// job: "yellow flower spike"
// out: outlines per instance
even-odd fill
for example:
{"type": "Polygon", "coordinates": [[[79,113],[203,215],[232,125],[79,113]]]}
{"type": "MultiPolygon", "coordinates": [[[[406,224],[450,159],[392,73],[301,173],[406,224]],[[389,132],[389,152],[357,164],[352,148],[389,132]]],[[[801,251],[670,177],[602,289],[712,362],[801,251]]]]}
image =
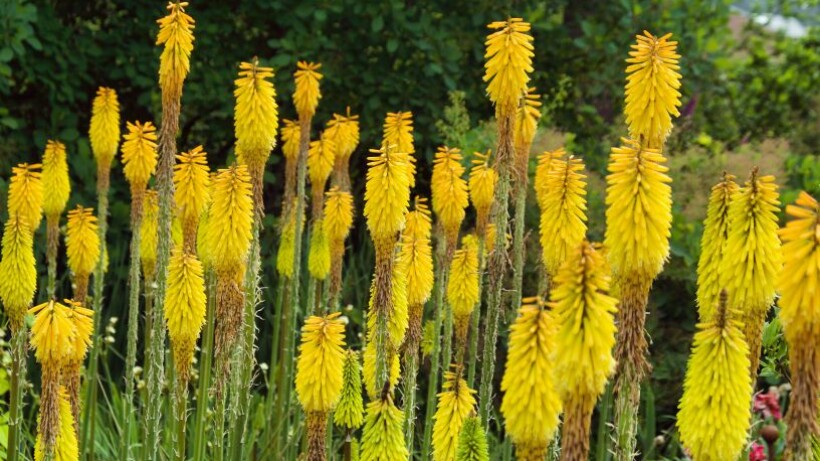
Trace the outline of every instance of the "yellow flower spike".
{"type": "Polygon", "coordinates": [[[542,251],[542,257],[547,273],[553,277],[567,258],[578,246],[584,238],[587,230],[586,219],[586,176],[582,174],[584,167],[582,160],[571,156],[566,160],[553,160],[551,170],[546,179],[546,190],[540,222],[540,232],[542,251]]]}
{"type": "Polygon", "coordinates": [[[5,224],[2,240],[2,260],[0,260],[0,297],[12,327],[17,335],[16,330],[23,327],[26,312],[33,300],[37,284],[37,277],[36,262],[33,249],[33,236],[27,224],[21,217],[13,215],[5,224]]]}
{"type": "Polygon", "coordinates": [[[321,97],[320,86],[320,81],[323,76],[317,71],[321,68],[321,64],[299,61],[297,64],[297,70],[294,75],[295,83],[295,89],[293,97],[297,112],[301,118],[308,118],[313,116],[317,107],[321,97]]]}
{"type": "Polygon", "coordinates": [[[118,148],[120,137],[120,109],[116,91],[106,87],[99,87],[93,102],[89,136],[92,151],[98,166],[98,171],[108,171],[118,148]]]}
{"type": "Polygon", "coordinates": [[[326,193],[323,217],[323,229],[330,241],[343,241],[348,235],[353,223],[353,195],[349,192],[342,192],[336,185],[326,193]]]}
{"type": "Polygon", "coordinates": [[[613,147],[608,168],[606,204],[607,225],[604,244],[609,250],[609,260],[615,277],[628,277],[631,273],[644,280],[650,280],[660,273],[668,256],[672,216],[671,178],[667,174],[666,159],[658,150],[649,148],[633,140],[622,138],[623,147],[613,147]]]}
{"type": "Polygon", "coordinates": [[[444,381],[442,385],[442,392],[438,394],[438,404],[434,419],[434,423],[432,439],[434,461],[454,461],[459,439],[459,434],[465,421],[474,411],[476,404],[475,391],[468,387],[466,381],[461,378],[459,373],[449,371],[444,374],[444,381]]]}
{"type": "Polygon", "coordinates": [[[515,171],[519,179],[526,180],[528,172],[528,165],[530,153],[530,149],[535,137],[537,128],[541,113],[539,109],[542,105],[540,101],[540,95],[535,93],[536,89],[532,87],[527,89],[526,93],[519,104],[513,128],[513,142],[516,153],[516,166],[515,171]]]}
{"type": "Polygon", "coordinates": [[[614,316],[618,300],[609,296],[611,280],[605,256],[597,246],[584,240],[571,251],[554,280],[550,304],[559,326],[556,338],[555,361],[555,375],[561,377],[556,383],[564,401],[572,399],[587,399],[593,403],[604,390],[607,381],[614,371],[615,363],[612,353],[616,340],[616,329],[614,316]]]}
{"type": "Polygon", "coordinates": [[[333,118],[328,122],[328,130],[333,134],[332,139],[337,147],[337,165],[339,161],[347,161],[360,142],[359,115],[350,115],[350,108],[348,107],[346,116],[338,114],[333,114],[333,118]]]}
{"type": "Polygon", "coordinates": [[[720,278],[720,267],[726,254],[726,246],[729,233],[729,207],[732,197],[738,191],[738,186],[734,181],[735,177],[724,172],[722,181],[712,187],[701,242],[701,254],[699,259],[697,272],[698,276],[697,300],[700,320],[705,322],[710,320],[722,289],[720,278]]]}
{"type": "Polygon", "coordinates": [[[459,438],[458,445],[455,456],[455,461],[489,461],[489,448],[485,434],[480,419],[476,416],[470,416],[463,422],[459,438]]]}
{"type": "Polygon", "coordinates": [[[69,211],[66,238],[68,265],[72,272],[78,276],[91,274],[100,259],[100,249],[97,219],[93,214],[93,209],[79,205],[73,210],[69,211]]]}
{"type": "Polygon", "coordinates": [[[529,33],[531,25],[520,18],[510,18],[505,21],[497,21],[489,24],[488,28],[494,30],[486,39],[485,66],[485,73],[483,79],[487,84],[487,93],[494,104],[498,113],[508,116],[514,115],[518,107],[520,99],[526,94],[530,78],[529,74],[533,72],[532,59],[534,55],[533,38],[529,33]]]}
{"type": "Polygon", "coordinates": [[[479,300],[480,289],[479,280],[479,265],[478,242],[475,236],[467,235],[462,240],[462,245],[454,254],[450,267],[447,289],[447,300],[452,310],[455,324],[457,357],[461,357],[466,346],[470,323],[470,318],[475,307],[479,300]]]}
{"type": "Polygon", "coordinates": [[[163,103],[177,102],[181,96],[184,81],[190,71],[190,56],[193,49],[194,36],[193,32],[195,21],[184,11],[189,2],[169,2],[167,6],[169,12],[167,16],[157,20],[160,28],[155,45],[164,45],[160,59],[159,82],[163,95],[163,103]]]}
{"type": "Polygon", "coordinates": [[[780,297],[778,303],[780,307],[779,313],[787,338],[793,340],[803,335],[820,336],[820,270],[820,220],[820,203],[807,193],[802,190],[795,203],[786,207],[786,214],[791,218],[784,228],[780,229],[779,234],[783,242],[783,252],[784,266],[778,281],[780,297]]]}
{"type": "Polygon", "coordinates": [[[563,158],[566,154],[562,146],[553,151],[545,151],[538,156],[538,163],[536,167],[534,189],[535,189],[537,201],[542,212],[545,205],[545,199],[548,192],[548,177],[551,170],[554,165],[554,161],[563,158]]]}
{"type": "Polygon", "coordinates": [[[361,444],[360,461],[407,461],[410,456],[406,446],[402,426],[404,419],[404,413],[395,406],[390,395],[368,403],[361,444]]]}
{"type": "Polygon", "coordinates": [[[469,195],[477,216],[477,231],[483,234],[489,219],[490,213],[494,200],[495,188],[498,178],[498,174],[489,162],[491,152],[489,149],[486,154],[476,152],[472,161],[473,166],[470,172],[469,181],[469,195]]]}
{"type": "Polygon", "coordinates": [[[371,149],[372,156],[368,157],[368,166],[365,198],[364,215],[367,221],[369,231],[377,248],[388,243],[392,245],[404,225],[406,212],[409,206],[410,196],[410,163],[408,153],[399,151],[393,147],[385,144],[378,150],[371,149]]]}
{"type": "Polygon", "coordinates": [[[283,119],[283,125],[281,129],[282,148],[285,158],[290,161],[296,161],[299,151],[300,133],[301,131],[298,122],[293,120],[283,119]]]}
{"type": "Polygon", "coordinates": [[[295,209],[293,209],[286,218],[285,224],[283,225],[277,257],[277,271],[282,275],[289,278],[293,276],[295,251],[295,244],[296,222],[295,209]]]}
{"type": "Polygon", "coordinates": [[[178,162],[174,167],[174,174],[175,198],[177,213],[182,225],[184,245],[190,249],[189,253],[193,253],[195,249],[197,228],[201,216],[210,200],[210,172],[207,162],[207,155],[202,146],[198,146],[188,151],[176,156],[178,162]]]}
{"type": "MultiPolygon", "coordinates": [[[[381,393],[383,389],[376,387],[376,364],[377,354],[375,348],[375,343],[372,339],[373,334],[368,333],[369,341],[367,346],[363,352],[363,380],[368,397],[372,400],[377,398],[381,393]]],[[[398,354],[392,354],[392,357],[388,359],[390,362],[388,373],[389,392],[392,392],[398,381],[401,370],[400,360],[398,354]]]]}
{"type": "Polygon", "coordinates": [[[43,189],[43,198],[42,207],[44,214],[48,217],[57,218],[61,215],[65,208],[69,198],[71,190],[66,154],[66,150],[64,144],[58,141],[48,140],[46,146],[43,157],[41,179],[42,183],[49,185],[43,189]]]}
{"type": "Polygon", "coordinates": [[[598,397],[603,393],[607,381],[614,371],[616,363],[612,352],[616,342],[615,312],[618,300],[608,295],[610,287],[609,269],[604,255],[596,251],[596,247],[584,240],[572,252],[554,279],[550,303],[559,326],[556,338],[556,347],[554,353],[556,384],[564,404],[565,413],[562,436],[562,456],[569,460],[588,460],[591,418],[598,397]]]}
{"type": "Polygon", "coordinates": [[[148,282],[154,279],[157,258],[158,216],[159,210],[157,193],[153,190],[146,190],[143,208],[143,217],[140,227],[140,237],[141,241],[140,258],[142,267],[143,275],[148,282]]]}
{"type": "Polygon", "coordinates": [[[680,116],[678,108],[681,104],[680,79],[678,61],[680,57],[676,51],[678,42],[668,40],[672,33],[657,37],[645,30],[643,35],[636,35],[637,43],[630,47],[634,50],[629,52],[630,58],[625,61],[630,64],[626,69],[627,76],[625,114],[630,134],[635,139],[644,139],[648,146],[657,149],[661,148],[672,127],[672,116],[680,116]]]}
{"type": "Polygon", "coordinates": [[[789,358],[792,381],[792,390],[787,418],[788,427],[787,442],[792,459],[801,459],[809,456],[818,417],[817,397],[820,386],[820,364],[815,358],[815,348],[820,338],[820,245],[820,203],[809,194],[801,191],[794,204],[786,206],[786,214],[791,218],[779,232],[783,245],[784,266],[779,278],[777,286],[781,297],[778,302],[780,309],[779,314],[789,346],[789,358]]]}
{"type": "Polygon", "coordinates": [[[131,186],[133,196],[135,191],[143,191],[147,186],[149,179],[155,172],[157,164],[157,137],[156,128],[150,121],[143,124],[138,121],[132,123],[127,121],[127,133],[123,136],[122,155],[124,173],[131,186]]]}
{"type": "Polygon", "coordinates": [[[698,331],[695,335],[684,383],[684,391],[680,402],[677,421],[681,442],[692,454],[693,459],[706,461],[737,460],[745,446],[751,415],[749,399],[753,391],[752,381],[748,372],[750,364],[747,345],[743,337],[742,326],[736,311],[725,306],[725,298],[713,318],[698,325],[698,331]]]}
{"type": "Polygon", "coordinates": [[[327,235],[324,229],[324,220],[321,218],[315,221],[310,240],[310,245],[308,259],[308,268],[312,277],[319,280],[325,280],[329,274],[331,263],[331,254],[330,243],[327,235]]]}
{"type": "Polygon", "coordinates": [[[31,329],[30,343],[38,362],[42,364],[44,368],[57,369],[63,365],[71,355],[76,332],[69,308],[58,302],[52,300],[29,309],[29,313],[34,314],[35,319],[31,329]]]}
{"type": "Polygon", "coordinates": [[[244,61],[240,65],[239,78],[235,80],[236,87],[234,91],[235,102],[234,120],[236,139],[236,151],[239,162],[247,164],[251,171],[257,170],[261,172],[272,150],[275,146],[278,127],[278,107],[275,99],[276,93],[273,83],[269,80],[275,76],[272,68],[259,66],[257,59],[250,63],[244,61]]]}
{"type": "Polygon", "coordinates": [[[341,395],[343,386],[344,376],[343,372],[345,357],[344,323],[339,319],[340,313],[333,313],[323,317],[311,316],[306,321],[302,329],[302,338],[297,361],[296,384],[296,389],[299,400],[305,412],[329,412],[335,407],[341,395]]]}
{"type": "Polygon", "coordinates": [[[540,299],[527,298],[519,310],[519,314],[510,329],[509,346],[509,353],[501,385],[501,389],[504,393],[500,409],[505,421],[505,428],[519,452],[524,451],[545,451],[558,428],[562,405],[553,377],[556,340],[555,319],[553,313],[545,309],[540,299]]]}
{"type": "Polygon", "coordinates": [[[465,169],[461,163],[462,157],[458,148],[438,147],[434,161],[431,182],[432,208],[441,222],[447,237],[448,245],[455,245],[460,227],[466,213],[465,209],[468,205],[468,188],[463,176],[465,169]]]}
{"type": "Polygon", "coordinates": [[[311,184],[311,188],[315,191],[320,191],[323,195],[326,182],[329,177],[334,165],[336,152],[336,147],[333,140],[323,134],[318,141],[311,141],[307,161],[308,175],[311,184]]]}
{"type": "Polygon", "coordinates": [[[9,215],[19,215],[28,225],[30,232],[35,232],[41,223],[43,208],[44,195],[40,170],[41,165],[22,163],[12,169],[12,175],[8,188],[8,209],[9,215]]]}
{"type": "Polygon", "coordinates": [[[409,168],[410,182],[410,188],[415,187],[415,175],[416,175],[414,138],[413,115],[411,111],[401,112],[391,112],[387,114],[383,127],[383,132],[382,143],[394,147],[399,152],[407,153],[410,164],[409,168]]]}
{"type": "Polygon", "coordinates": [[[755,377],[758,369],[762,338],[762,330],[766,315],[774,301],[777,279],[782,267],[781,243],[777,233],[778,229],[779,196],[774,176],[760,176],[755,167],[745,185],[733,194],[729,208],[729,230],[725,254],[720,269],[721,285],[728,291],[730,307],[741,311],[744,335],[751,351],[750,360],[751,364],[750,373],[755,377]]]}
{"type": "Polygon", "coordinates": [[[364,418],[364,409],[362,393],[362,386],[361,367],[359,361],[359,354],[349,349],[345,354],[343,369],[343,385],[340,399],[334,413],[334,421],[337,426],[351,430],[357,429],[362,425],[364,418]]]}
{"type": "Polygon", "coordinates": [[[398,259],[399,271],[405,275],[407,286],[407,302],[409,306],[422,305],[429,299],[434,283],[432,248],[430,240],[432,227],[429,209],[426,204],[426,199],[415,197],[415,210],[407,212],[406,226],[402,234],[400,254],[398,259]]]}
{"type": "Polygon", "coordinates": [[[252,238],[253,207],[249,174],[246,165],[240,165],[225,169],[220,169],[215,180],[206,237],[208,249],[215,268],[218,274],[222,274],[235,276],[244,273],[244,265],[252,238]]]}
{"type": "Polygon", "coordinates": [[[168,271],[168,290],[166,291],[164,315],[167,326],[173,352],[174,364],[178,375],[187,381],[190,371],[190,366],[193,360],[196,344],[205,321],[206,307],[206,299],[202,265],[194,254],[188,254],[176,247],[171,255],[168,271]]]}
{"type": "MultiPolygon", "coordinates": [[[[51,459],[53,461],[79,461],[79,447],[76,433],[74,428],[75,424],[68,395],[65,388],[59,387],[59,424],[60,430],[56,437],[51,459]]],[[[42,437],[38,434],[35,444],[35,461],[44,461],[47,459],[43,446],[42,437]]]]}
{"type": "Polygon", "coordinates": [[[70,349],[69,362],[80,363],[84,360],[91,345],[94,323],[94,312],[90,309],[83,307],[81,303],[73,300],[65,299],[64,301],[68,309],[68,315],[74,327],[75,331],[74,340],[70,349]]]}

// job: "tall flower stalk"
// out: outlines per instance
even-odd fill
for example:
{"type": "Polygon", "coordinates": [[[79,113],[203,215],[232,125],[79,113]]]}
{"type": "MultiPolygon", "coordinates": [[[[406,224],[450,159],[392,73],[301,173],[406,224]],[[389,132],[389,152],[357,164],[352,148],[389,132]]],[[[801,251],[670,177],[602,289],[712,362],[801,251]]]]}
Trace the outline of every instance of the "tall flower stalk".
{"type": "Polygon", "coordinates": [[[194,39],[193,31],[195,20],[185,12],[188,2],[168,2],[168,14],[158,20],[159,28],[156,45],[164,47],[160,56],[159,83],[162,95],[162,120],[159,136],[158,151],[159,155],[156,184],[158,196],[156,267],[155,271],[156,285],[150,317],[151,335],[146,356],[148,401],[144,413],[146,436],[147,460],[158,459],[161,436],[162,386],[165,374],[164,357],[165,336],[164,307],[168,285],[168,269],[171,251],[172,225],[174,195],[173,172],[174,159],[177,152],[176,137],[178,131],[183,85],[190,69],[190,60],[194,39]]]}
{"type": "Polygon", "coordinates": [[[127,345],[125,369],[126,374],[125,395],[123,401],[123,413],[124,421],[120,447],[120,457],[128,460],[131,456],[131,417],[134,407],[134,371],[136,360],[140,296],[140,269],[142,209],[148,181],[155,171],[157,159],[156,148],[156,130],[151,122],[142,123],[138,121],[134,123],[127,122],[128,133],[124,135],[122,150],[123,169],[131,190],[131,211],[130,226],[131,230],[129,284],[129,300],[127,345]]]}
{"type": "MultiPolygon", "coordinates": [[[[322,64],[299,61],[294,75],[295,85],[293,99],[299,118],[299,138],[296,162],[294,197],[283,212],[287,217],[287,225],[292,229],[289,238],[292,242],[291,276],[286,281],[287,287],[283,302],[284,306],[281,320],[287,329],[280,336],[279,351],[277,363],[277,377],[273,382],[277,384],[275,406],[275,421],[281,421],[290,417],[291,407],[291,384],[293,373],[293,364],[296,324],[297,314],[300,310],[300,279],[302,259],[302,243],[305,212],[304,208],[305,184],[310,137],[311,122],[321,98],[320,83],[322,76],[319,72],[322,64]]],[[[285,428],[288,424],[281,424],[274,450],[281,450],[285,443],[287,435],[285,428]]],[[[282,238],[283,242],[286,236],[284,231],[282,238]]]]}
{"type": "Polygon", "coordinates": [[[515,120],[514,131],[515,165],[512,176],[514,199],[513,268],[512,305],[516,306],[521,304],[524,265],[525,261],[525,216],[529,177],[528,172],[531,146],[533,142],[541,115],[539,108],[541,106],[540,95],[535,93],[536,89],[531,86],[520,101],[515,120]]]}
{"type": "Polygon", "coordinates": [[[36,165],[22,164],[14,168],[8,195],[9,218],[4,227],[2,242],[2,260],[0,260],[0,297],[10,326],[11,336],[12,373],[11,377],[8,416],[8,453],[10,461],[16,461],[21,453],[26,452],[24,439],[21,435],[23,397],[26,371],[27,346],[28,342],[24,319],[27,311],[33,300],[37,284],[37,274],[33,243],[33,225],[39,222],[42,203],[42,192],[39,174],[36,170],[36,165]]]}
{"type": "Polygon", "coordinates": [[[605,257],[596,246],[584,241],[567,255],[566,261],[557,274],[551,296],[551,302],[559,328],[556,336],[555,363],[555,381],[562,399],[565,412],[561,442],[561,461],[587,461],[589,454],[591,416],[599,396],[604,392],[607,381],[616,368],[612,352],[616,338],[615,314],[617,299],[609,296],[610,282],[609,270],[605,257]]]}
{"type": "Polygon", "coordinates": [[[779,313],[789,345],[790,365],[792,372],[792,385],[791,402],[788,412],[787,448],[792,460],[812,459],[812,439],[819,436],[817,395],[820,391],[820,358],[815,346],[820,338],[820,279],[820,209],[820,203],[806,192],[801,192],[794,205],[787,206],[786,213],[792,219],[778,232],[784,243],[783,248],[784,267],[777,282],[781,296],[779,303],[781,309],[779,313]]]}
{"type": "Polygon", "coordinates": [[[429,209],[424,198],[416,197],[414,201],[414,209],[407,214],[405,227],[402,233],[399,260],[400,272],[405,274],[407,284],[408,326],[406,339],[403,346],[404,380],[404,404],[405,416],[404,431],[408,450],[412,452],[414,443],[415,429],[417,380],[419,365],[424,306],[429,299],[434,283],[434,274],[431,241],[432,224],[429,209]]]}
{"type": "Polygon", "coordinates": [[[46,255],[48,271],[48,279],[47,292],[50,299],[55,299],[57,268],[57,259],[59,246],[60,218],[65,209],[71,191],[65,145],[59,141],[49,140],[47,142],[42,162],[42,181],[49,186],[43,189],[43,212],[46,218],[47,226],[47,244],[46,255]]]}
{"type": "Polygon", "coordinates": [[[220,170],[214,181],[214,188],[205,237],[209,255],[217,277],[215,318],[216,318],[214,347],[215,361],[215,394],[216,398],[215,449],[216,459],[222,459],[223,453],[222,446],[225,414],[226,390],[231,374],[231,358],[240,338],[245,302],[244,282],[252,238],[253,212],[252,187],[247,167],[243,164],[226,169],[220,170]]]}
{"type": "Polygon", "coordinates": [[[511,175],[515,167],[515,152],[513,139],[516,114],[521,100],[526,93],[532,71],[533,39],[529,33],[531,25],[520,18],[509,18],[505,21],[492,22],[487,27],[494,31],[486,38],[485,67],[484,80],[487,84],[488,96],[495,106],[498,132],[496,169],[498,174],[498,184],[495,191],[496,208],[494,213],[495,235],[494,251],[489,256],[487,317],[484,335],[481,378],[479,394],[480,416],[486,431],[489,427],[490,412],[492,405],[493,381],[495,373],[494,368],[499,315],[503,309],[502,295],[507,262],[506,247],[506,237],[508,230],[508,212],[511,175]]]}
{"type": "MultiPolygon", "coordinates": [[[[101,259],[101,248],[98,227],[98,219],[93,214],[93,210],[78,205],[75,209],[68,212],[66,239],[65,243],[69,268],[73,277],[74,293],[73,302],[83,306],[87,305],[87,288],[90,275],[101,259]]],[[[79,419],[81,412],[80,390],[81,384],[81,371],[87,350],[75,346],[73,355],[68,359],[63,372],[63,379],[67,392],[74,418],[75,424],[79,424],[79,419]]],[[[89,329],[94,330],[94,320],[88,319],[89,329]]],[[[85,448],[80,438],[81,448],[85,448]]],[[[91,337],[91,331],[87,334],[91,337]]]]}
{"type": "Polygon", "coordinates": [[[330,257],[330,281],[328,299],[328,306],[331,310],[338,307],[341,288],[341,273],[342,259],[344,255],[344,243],[353,224],[354,212],[353,195],[348,191],[341,191],[339,186],[335,186],[326,193],[323,217],[323,231],[328,241],[330,257]]]}
{"type": "Polygon", "coordinates": [[[672,128],[672,116],[679,116],[681,77],[678,64],[677,42],[669,40],[671,33],[658,38],[645,30],[643,35],[638,35],[628,58],[625,112],[630,138],[622,140],[624,147],[613,148],[610,160],[606,202],[608,206],[605,244],[608,249],[615,282],[621,294],[618,316],[618,330],[615,424],[616,437],[615,458],[619,461],[632,460],[636,455],[637,414],[640,402],[640,386],[650,369],[646,357],[648,349],[644,328],[648,294],[653,280],[661,271],[668,255],[671,220],[671,190],[663,153],[663,145],[672,128]]]}

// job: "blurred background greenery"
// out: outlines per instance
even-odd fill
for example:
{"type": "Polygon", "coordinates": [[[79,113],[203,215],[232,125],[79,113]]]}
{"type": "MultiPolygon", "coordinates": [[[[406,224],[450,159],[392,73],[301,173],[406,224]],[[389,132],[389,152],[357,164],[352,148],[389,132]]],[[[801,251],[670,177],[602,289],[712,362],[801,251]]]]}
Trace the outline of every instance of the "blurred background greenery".
{"type": "MultiPolygon", "coordinates": [[[[334,111],[342,114],[347,106],[361,117],[362,141],[351,162],[354,187],[362,191],[367,149],[377,145],[385,112],[407,110],[414,114],[420,168],[419,193],[426,194],[432,154],[441,143],[459,146],[468,154],[494,147],[495,131],[482,80],[485,24],[511,14],[532,22],[536,53],[533,83],[543,96],[544,111],[536,151],[563,146],[587,162],[590,184],[590,237],[597,240],[603,237],[605,170],[608,151],[626,131],[622,114],[625,59],[635,34],[645,29],[659,35],[670,31],[679,42],[683,80],[683,107],[668,146],[675,201],[671,259],[652,292],[648,324],[654,370],[646,398],[641,450],[650,458],[679,455],[674,439],[674,418],[695,321],[695,275],[703,217],[710,187],[725,169],[743,179],[754,165],[778,178],[785,202],[791,202],[800,188],[820,194],[820,127],[818,123],[820,67],[817,1],[635,0],[602,1],[588,0],[505,1],[481,0],[370,1],[352,0],[251,0],[230,2],[192,1],[187,11],[197,20],[191,72],[185,85],[178,147],[185,150],[202,143],[214,168],[233,160],[233,83],[239,62],[256,57],[274,69],[281,117],[296,117],[290,98],[297,59],[322,62],[322,98],[314,124],[314,138],[334,111]],[[775,27],[785,21],[793,26],[786,30],[775,27]]],[[[87,136],[91,101],[98,85],[118,90],[123,120],[159,121],[160,105],[157,77],[159,49],[154,44],[157,18],[164,14],[163,0],[92,0],[77,2],[6,0],[0,2],[0,202],[0,215],[5,215],[5,188],[12,164],[39,161],[47,139],[60,139],[68,148],[73,188],[72,203],[94,206],[95,168],[87,136]]],[[[109,240],[109,263],[104,321],[125,314],[129,197],[120,166],[114,165],[109,240]]],[[[347,252],[344,301],[355,307],[348,313],[355,323],[361,320],[373,258],[364,224],[360,221],[348,244],[357,250],[347,252]]],[[[266,178],[267,230],[263,236],[263,248],[276,248],[276,225],[283,174],[279,149],[271,158],[266,178]]],[[[786,379],[783,347],[775,324],[767,332],[767,356],[760,386],[775,385],[786,379]]],[[[525,287],[537,288],[537,206],[528,207],[530,258],[525,287]]],[[[259,361],[269,357],[268,335],[273,321],[270,309],[262,309],[259,361]]],[[[275,298],[274,254],[268,252],[263,270],[268,306],[275,298]]],[[[115,350],[124,350],[125,328],[113,333],[115,350]]],[[[120,376],[121,359],[110,359],[112,376],[120,376]]],[[[41,261],[45,237],[42,228],[38,240],[41,261]]],[[[71,293],[65,273],[61,293],[71,293]]],[[[505,354],[502,337],[499,360],[505,354]]]]}

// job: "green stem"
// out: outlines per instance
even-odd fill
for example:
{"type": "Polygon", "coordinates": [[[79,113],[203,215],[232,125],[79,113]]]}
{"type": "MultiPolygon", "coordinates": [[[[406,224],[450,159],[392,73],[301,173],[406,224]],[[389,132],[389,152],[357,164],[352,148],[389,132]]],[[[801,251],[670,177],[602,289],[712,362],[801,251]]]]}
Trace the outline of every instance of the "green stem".
{"type": "Polygon", "coordinates": [[[300,116],[300,146],[297,167],[295,232],[294,245],[294,268],[289,289],[290,302],[285,303],[285,312],[287,316],[283,315],[282,322],[288,326],[290,334],[283,334],[284,346],[279,362],[280,374],[276,416],[273,423],[280,425],[275,453],[281,453],[281,447],[285,446],[289,424],[285,423],[284,418],[290,417],[292,404],[290,396],[295,348],[297,334],[297,314],[301,311],[300,302],[300,286],[301,272],[304,211],[305,184],[311,120],[311,116],[300,116]]]}
{"type": "Polygon", "coordinates": [[[125,369],[126,373],[125,386],[125,395],[123,401],[123,416],[124,420],[122,433],[120,437],[120,460],[132,460],[131,433],[131,424],[134,407],[134,369],[136,365],[136,358],[140,288],[140,248],[141,244],[140,219],[137,215],[132,221],[131,226],[132,232],[130,248],[130,259],[129,282],[130,286],[129,301],[127,343],[127,349],[125,369]]]}
{"type": "Polygon", "coordinates": [[[180,100],[169,102],[168,107],[163,107],[162,124],[159,139],[159,149],[160,155],[156,177],[159,200],[157,258],[155,277],[157,284],[154,296],[154,303],[151,313],[151,341],[146,359],[147,363],[147,384],[148,400],[145,414],[147,460],[153,461],[158,459],[162,428],[161,419],[163,396],[162,390],[165,372],[164,367],[164,352],[166,331],[164,321],[164,308],[171,243],[172,227],[172,207],[174,194],[173,175],[173,168],[176,151],[176,135],[178,131],[180,100]]]}
{"type": "Polygon", "coordinates": [[[513,116],[499,116],[499,144],[497,150],[498,156],[497,166],[499,178],[495,194],[496,207],[494,211],[494,220],[496,228],[496,240],[493,251],[489,260],[488,283],[488,302],[479,396],[480,414],[485,431],[490,432],[489,423],[492,405],[496,342],[498,331],[498,321],[500,313],[503,309],[502,301],[504,276],[506,272],[506,242],[510,176],[510,170],[515,159],[512,144],[512,138],[513,116]]]}
{"type": "Polygon", "coordinates": [[[199,381],[198,383],[195,426],[194,433],[194,460],[200,460],[205,459],[205,454],[207,418],[207,413],[209,405],[209,397],[213,359],[215,312],[216,277],[212,269],[208,268],[206,274],[207,294],[207,317],[200,357],[199,381]]]}
{"type": "Polygon", "coordinates": [[[484,273],[486,260],[485,255],[485,236],[480,234],[478,251],[479,257],[479,300],[474,309],[472,317],[472,322],[470,332],[470,338],[468,364],[468,374],[467,379],[468,387],[474,390],[474,386],[479,340],[480,325],[482,302],[482,295],[485,278],[484,273]]]}
{"type": "Polygon", "coordinates": [[[94,331],[88,373],[90,379],[87,388],[86,406],[87,410],[84,415],[81,442],[80,446],[82,451],[87,451],[89,460],[93,461],[95,455],[94,442],[95,438],[96,420],[95,416],[97,404],[98,386],[97,374],[99,357],[101,329],[101,317],[103,301],[104,277],[108,255],[106,238],[107,230],[109,181],[110,169],[106,170],[106,166],[98,166],[97,186],[98,202],[98,232],[100,243],[100,256],[94,272],[94,295],[93,299],[94,323],[94,331]]]}
{"type": "Polygon", "coordinates": [[[405,438],[407,447],[409,453],[413,453],[415,430],[417,378],[418,372],[419,348],[419,344],[408,344],[404,354],[404,384],[405,438]]]}
{"type": "Polygon", "coordinates": [[[55,215],[50,215],[46,217],[47,221],[47,249],[46,253],[47,263],[48,282],[47,287],[48,299],[55,299],[56,289],[57,265],[57,261],[59,245],[59,224],[60,214],[55,215]]]}
{"type": "MultiPolygon", "coordinates": [[[[517,307],[521,305],[525,256],[524,234],[525,228],[525,218],[527,191],[527,182],[524,178],[515,187],[514,222],[513,251],[513,287],[511,303],[512,308],[509,315],[513,315],[517,307]]],[[[526,170],[522,173],[526,179],[526,170]]]]}
{"type": "Polygon", "coordinates": [[[10,394],[10,402],[8,418],[8,442],[7,447],[8,461],[17,461],[21,453],[26,453],[25,438],[21,437],[23,398],[25,386],[27,339],[27,331],[24,325],[11,327],[11,340],[12,370],[10,394]]]}
{"type": "Polygon", "coordinates": [[[176,443],[174,447],[176,461],[186,461],[186,431],[188,387],[188,380],[180,378],[176,380],[176,389],[174,401],[174,405],[176,410],[176,443]]]}
{"type": "MultiPolygon", "coordinates": [[[[426,409],[422,447],[422,461],[430,460],[431,451],[433,418],[435,412],[438,388],[438,382],[441,356],[440,345],[440,340],[436,339],[433,345],[433,350],[431,354],[431,365],[428,383],[428,393],[426,403],[426,409]]],[[[434,323],[435,338],[439,338],[445,309],[444,302],[444,291],[446,287],[444,280],[445,270],[444,266],[447,250],[446,240],[439,234],[436,250],[437,262],[435,278],[435,306],[436,312],[434,323]]]]}
{"type": "Polygon", "coordinates": [[[616,433],[614,459],[618,461],[630,461],[636,458],[637,427],[638,423],[638,414],[640,403],[640,381],[637,377],[633,366],[626,364],[623,370],[623,374],[619,376],[615,386],[615,429],[616,433]]]}

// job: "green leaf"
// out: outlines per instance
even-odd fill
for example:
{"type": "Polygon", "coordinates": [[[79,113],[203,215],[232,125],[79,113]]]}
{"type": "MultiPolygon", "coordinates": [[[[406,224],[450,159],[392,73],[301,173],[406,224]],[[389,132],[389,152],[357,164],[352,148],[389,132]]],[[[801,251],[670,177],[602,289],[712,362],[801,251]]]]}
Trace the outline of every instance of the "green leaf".
{"type": "Polygon", "coordinates": [[[394,38],[389,38],[391,39],[388,39],[386,48],[389,53],[394,53],[398,47],[398,40],[394,38]]]}
{"type": "Polygon", "coordinates": [[[382,16],[375,16],[371,23],[371,30],[374,32],[379,32],[383,29],[384,25],[384,20],[382,16]]]}

